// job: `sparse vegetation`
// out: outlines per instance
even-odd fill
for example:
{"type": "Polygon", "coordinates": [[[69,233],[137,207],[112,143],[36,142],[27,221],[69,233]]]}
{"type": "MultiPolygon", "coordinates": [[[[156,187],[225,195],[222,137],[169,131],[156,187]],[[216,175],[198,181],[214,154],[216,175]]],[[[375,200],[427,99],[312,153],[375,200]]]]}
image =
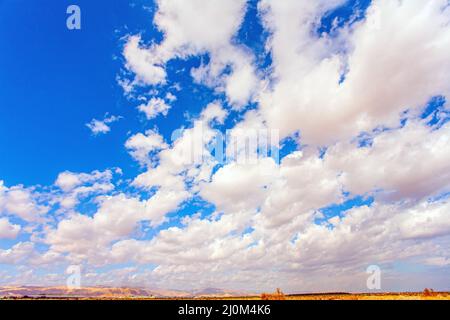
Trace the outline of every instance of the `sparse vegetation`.
{"type": "Polygon", "coordinates": [[[261,294],[261,300],[286,300],[286,296],[284,294],[281,290],[280,288],[277,288],[275,293],[265,293],[261,294]]]}
{"type": "Polygon", "coordinates": [[[423,292],[423,296],[426,297],[433,297],[437,296],[437,294],[433,289],[429,288],[425,288],[423,292]]]}

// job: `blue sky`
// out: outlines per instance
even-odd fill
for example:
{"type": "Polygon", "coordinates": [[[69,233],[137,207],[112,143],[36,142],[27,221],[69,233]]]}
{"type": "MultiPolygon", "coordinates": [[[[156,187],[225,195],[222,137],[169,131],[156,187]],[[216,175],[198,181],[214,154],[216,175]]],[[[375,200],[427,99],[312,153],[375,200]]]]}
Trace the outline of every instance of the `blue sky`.
{"type": "Polygon", "coordinates": [[[65,281],[64,271],[69,264],[82,265],[91,285],[114,285],[114,272],[130,268],[119,283],[133,286],[143,276],[150,286],[198,290],[197,286],[260,290],[281,284],[291,291],[338,290],[365,290],[366,267],[375,263],[388,273],[388,290],[419,289],[423,282],[410,282],[410,270],[418,270],[433,284],[439,285],[449,272],[448,239],[449,150],[448,145],[448,40],[448,9],[441,0],[423,10],[426,5],[415,0],[408,4],[360,0],[278,2],[270,0],[214,0],[213,5],[197,0],[180,3],[174,0],[96,1],[44,1],[0,0],[0,37],[5,45],[0,52],[0,225],[0,271],[5,283],[16,283],[23,271],[26,284],[57,284],[65,281]],[[188,136],[194,133],[201,120],[206,138],[212,131],[271,130],[280,136],[280,163],[274,157],[261,155],[257,164],[241,164],[236,158],[226,162],[177,163],[186,155],[177,153],[190,144],[188,136]],[[68,30],[66,8],[73,3],[81,8],[81,30],[68,30]],[[329,274],[336,275],[336,281],[323,288],[311,279],[321,279],[329,274]],[[185,128],[183,136],[172,142],[173,131],[185,128]],[[266,274],[262,265],[282,262],[266,274]],[[248,280],[247,270],[255,270],[254,281],[248,280]],[[90,130],[95,122],[101,131],[90,130]]]}
{"type": "Polygon", "coordinates": [[[96,168],[122,166],[129,162],[129,157],[123,149],[124,135],[129,130],[137,131],[147,125],[137,120],[115,79],[120,66],[117,56],[120,52],[120,40],[126,25],[132,30],[137,30],[148,23],[149,13],[141,9],[134,9],[121,0],[110,4],[88,1],[83,2],[83,25],[90,32],[72,32],[65,28],[65,10],[70,2],[65,1],[38,3],[19,1],[2,1],[1,19],[2,37],[8,44],[8,50],[1,52],[2,116],[2,138],[1,145],[10,151],[1,160],[2,177],[14,184],[49,184],[54,182],[58,173],[65,170],[72,170],[78,172],[91,171],[96,168]],[[101,118],[108,113],[123,115],[125,121],[117,124],[111,135],[97,139],[92,137],[84,124],[96,117],[101,118]]]}
{"type": "MultiPolygon", "coordinates": [[[[136,168],[123,146],[127,133],[139,132],[155,125],[167,136],[185,122],[185,112],[198,114],[202,105],[215,98],[213,91],[195,86],[189,75],[190,68],[199,65],[201,59],[208,59],[207,55],[182,61],[173,61],[168,67],[171,82],[180,84],[185,89],[175,103],[174,110],[168,117],[149,122],[140,117],[133,106],[136,102],[127,100],[116,80],[123,64],[121,53],[122,38],[128,34],[142,33],[144,39],[160,39],[161,35],[150,23],[156,8],[150,1],[113,1],[107,4],[101,2],[79,1],[78,5],[83,8],[83,31],[72,31],[64,28],[67,15],[61,15],[71,2],[67,1],[36,3],[3,0],[1,4],[1,36],[8,45],[8,49],[1,52],[0,60],[2,72],[0,78],[2,89],[1,145],[8,151],[2,159],[0,168],[2,179],[12,184],[51,184],[61,171],[88,172],[101,168],[122,167],[126,174],[135,174],[136,168]],[[94,118],[101,119],[107,113],[124,117],[123,121],[114,124],[114,130],[107,136],[91,137],[90,131],[83,125],[94,118]],[[198,90],[199,94],[192,95],[193,90],[198,90]]],[[[247,46],[256,52],[259,66],[265,68],[271,56],[264,52],[264,41],[267,36],[257,16],[257,1],[250,1],[246,18],[234,41],[247,46]]],[[[349,19],[355,7],[365,8],[367,1],[353,1],[333,11],[322,20],[318,30],[329,30],[333,20],[338,17],[344,21],[349,19]]]]}

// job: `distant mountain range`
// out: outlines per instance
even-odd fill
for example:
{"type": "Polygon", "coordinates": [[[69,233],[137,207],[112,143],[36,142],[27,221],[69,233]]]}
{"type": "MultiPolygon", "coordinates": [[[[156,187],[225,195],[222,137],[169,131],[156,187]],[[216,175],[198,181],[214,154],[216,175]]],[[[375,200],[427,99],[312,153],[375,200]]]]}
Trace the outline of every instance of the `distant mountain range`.
{"type": "Polygon", "coordinates": [[[49,287],[27,286],[5,286],[0,288],[0,297],[50,297],[59,297],[104,298],[122,298],[126,297],[159,298],[182,298],[205,297],[219,297],[244,296],[249,294],[241,292],[225,290],[214,288],[208,288],[201,290],[189,292],[189,291],[170,290],[154,289],[134,288],[120,287],[116,288],[104,287],[84,287],[80,289],[72,289],[65,287],[49,287]]]}

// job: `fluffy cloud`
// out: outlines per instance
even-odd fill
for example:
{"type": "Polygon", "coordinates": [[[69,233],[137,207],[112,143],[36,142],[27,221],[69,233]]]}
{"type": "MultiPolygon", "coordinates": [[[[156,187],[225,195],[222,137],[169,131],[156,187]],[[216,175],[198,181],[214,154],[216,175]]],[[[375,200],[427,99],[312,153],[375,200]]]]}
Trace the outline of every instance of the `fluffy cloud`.
{"type": "MultiPolygon", "coordinates": [[[[133,83],[151,85],[162,84],[166,82],[165,64],[170,60],[176,58],[185,58],[206,53],[210,55],[210,63],[192,71],[192,75],[197,82],[206,84],[226,93],[231,104],[239,108],[243,106],[249,101],[256,90],[258,80],[255,74],[252,55],[243,48],[232,44],[232,37],[236,34],[245,14],[246,6],[246,0],[237,0],[233,1],[221,0],[204,1],[198,0],[179,1],[175,0],[158,0],[154,22],[157,28],[165,35],[161,43],[148,46],[141,45],[141,36],[131,36],[125,45],[123,54],[126,60],[126,67],[136,75],[133,83]],[[224,74],[225,67],[230,67],[233,71],[228,75],[224,74]]],[[[141,106],[145,110],[154,108],[146,108],[141,106]]]]}
{"type": "Polygon", "coordinates": [[[372,140],[370,146],[358,147],[358,143],[340,143],[330,148],[325,157],[327,165],[342,174],[340,178],[346,189],[354,194],[365,194],[371,192],[378,191],[378,196],[388,200],[415,199],[421,199],[425,197],[436,196],[450,192],[450,151],[449,144],[450,124],[448,123],[439,128],[427,126],[424,121],[410,121],[402,128],[385,131],[375,135],[372,140]]]}
{"type": "Polygon", "coordinates": [[[166,103],[163,99],[157,98],[152,98],[147,104],[143,104],[138,107],[138,110],[144,113],[145,114],[147,119],[150,120],[155,118],[159,115],[162,114],[160,115],[166,116],[167,115],[169,110],[170,110],[170,106],[166,104],[166,103]]]}
{"type": "Polygon", "coordinates": [[[102,172],[97,170],[90,173],[75,173],[67,171],[59,174],[54,184],[62,191],[51,196],[50,203],[59,203],[62,209],[71,209],[77,205],[82,198],[95,194],[106,194],[114,189],[116,187],[112,184],[113,174],[115,173],[120,174],[122,170],[116,168],[114,172],[110,170],[106,170],[102,172]]]}
{"type": "Polygon", "coordinates": [[[201,194],[204,199],[215,204],[218,209],[228,212],[243,210],[257,209],[268,195],[268,189],[273,180],[273,178],[277,173],[277,168],[274,160],[270,158],[266,158],[261,160],[257,165],[232,163],[221,168],[216,172],[212,178],[211,182],[204,182],[202,188],[201,194]]]}
{"type": "Polygon", "coordinates": [[[151,51],[154,46],[151,47],[150,50],[146,50],[140,46],[140,36],[131,36],[128,40],[124,48],[123,54],[126,60],[126,66],[130,71],[134,72],[136,75],[134,82],[153,85],[165,82],[166,73],[164,68],[156,64],[162,62],[155,61],[155,56],[151,51]]]}
{"type": "Polygon", "coordinates": [[[92,121],[86,124],[86,125],[91,131],[93,135],[105,134],[109,132],[110,132],[111,129],[109,125],[120,120],[121,118],[122,117],[114,116],[110,116],[106,115],[104,119],[102,120],[93,119],[92,121]]]}
{"type": "Polygon", "coordinates": [[[448,22],[450,18],[450,11],[445,0],[434,1],[424,4],[422,0],[402,1],[376,0],[371,5],[362,21],[336,30],[337,36],[317,35],[315,31],[318,21],[325,11],[344,1],[278,1],[264,0],[259,4],[265,25],[272,33],[268,44],[273,57],[272,86],[260,94],[259,100],[262,113],[270,128],[280,129],[282,138],[300,130],[303,142],[324,145],[354,136],[365,131],[369,132],[379,126],[396,126],[403,111],[410,109],[416,112],[425,105],[431,97],[441,94],[447,95],[450,89],[448,80],[450,47],[448,22]]]}
{"type": "Polygon", "coordinates": [[[50,247],[51,252],[62,253],[69,254],[68,258],[74,261],[81,262],[87,260],[95,264],[103,264],[111,260],[107,255],[108,251],[108,247],[112,242],[132,236],[134,232],[138,232],[139,222],[149,221],[155,224],[161,223],[164,219],[164,215],[171,211],[176,209],[178,205],[186,196],[182,193],[168,192],[164,190],[158,192],[148,200],[141,200],[137,198],[128,197],[124,194],[120,194],[113,196],[106,196],[98,197],[99,207],[97,211],[92,217],[81,214],[74,214],[68,218],[59,222],[56,228],[48,231],[45,241],[50,247]]]}
{"type": "Polygon", "coordinates": [[[215,138],[215,133],[211,126],[215,122],[222,122],[226,116],[226,113],[218,103],[210,103],[202,112],[199,117],[195,122],[192,128],[176,131],[172,137],[174,140],[171,146],[160,151],[156,156],[159,163],[155,168],[150,168],[145,172],[141,174],[134,180],[133,184],[142,188],[162,187],[170,190],[183,192],[185,190],[184,175],[191,179],[195,179],[205,170],[211,171],[215,161],[207,149],[208,144],[215,138]]]}
{"type": "Polygon", "coordinates": [[[51,250],[62,253],[70,252],[74,258],[78,258],[95,257],[103,252],[111,241],[120,239],[131,234],[137,226],[137,222],[142,214],[144,216],[145,209],[145,205],[135,198],[128,198],[124,195],[100,198],[100,207],[93,217],[80,214],[76,214],[67,219],[60,221],[56,229],[49,231],[45,241],[51,246],[51,250]]]}
{"type": "Polygon", "coordinates": [[[219,92],[224,92],[228,99],[229,104],[235,109],[241,109],[247,105],[252,99],[256,93],[259,87],[260,81],[255,72],[253,65],[253,56],[241,47],[229,46],[212,52],[209,64],[205,65],[203,64],[199,67],[191,70],[191,74],[195,82],[214,88],[219,92]],[[223,73],[228,66],[234,71],[228,75],[223,73]]]}
{"type": "Polygon", "coordinates": [[[149,153],[167,148],[168,146],[164,141],[162,136],[154,131],[150,130],[144,133],[146,134],[140,133],[136,134],[129,138],[126,142],[125,146],[129,151],[132,157],[142,165],[151,163],[151,159],[149,159],[149,153]]]}
{"type": "Polygon", "coordinates": [[[4,250],[0,249],[0,264],[15,264],[22,263],[28,259],[34,252],[34,244],[30,242],[21,242],[8,249],[4,250]]]}
{"type": "Polygon", "coordinates": [[[262,209],[264,223],[273,227],[282,225],[303,214],[310,215],[311,210],[316,210],[332,203],[339,203],[342,199],[342,186],[337,179],[337,172],[328,168],[325,164],[323,160],[319,158],[317,153],[310,154],[306,153],[296,152],[285,158],[281,161],[280,175],[273,185],[263,204],[262,209]]]}
{"type": "Polygon", "coordinates": [[[62,191],[67,192],[74,190],[75,188],[87,183],[104,182],[109,182],[112,178],[112,172],[109,170],[102,172],[98,171],[94,171],[91,173],[75,173],[67,171],[59,174],[56,181],[55,180],[55,185],[61,189],[62,191]]]}
{"type": "Polygon", "coordinates": [[[16,216],[28,222],[41,220],[43,215],[49,210],[46,206],[39,203],[39,194],[32,189],[29,189],[22,186],[14,186],[9,188],[5,186],[3,181],[0,181],[0,214],[7,214],[16,216]]]}
{"type": "Polygon", "coordinates": [[[0,218],[0,239],[15,239],[20,231],[21,229],[20,225],[16,225],[11,223],[7,218],[0,218]]]}
{"type": "Polygon", "coordinates": [[[157,5],[158,9],[154,21],[156,25],[164,34],[165,38],[162,46],[166,51],[180,50],[179,54],[183,55],[205,51],[227,45],[241,24],[245,10],[246,1],[240,0],[233,1],[219,0],[214,0],[206,2],[199,0],[180,1],[174,0],[158,0],[157,5]]]}
{"type": "MultiPolygon", "coordinates": [[[[193,157],[192,148],[194,142],[198,143],[200,155],[206,155],[206,146],[213,136],[213,131],[209,124],[223,121],[227,113],[217,104],[213,103],[206,107],[199,117],[193,128],[184,130],[171,146],[167,145],[159,134],[153,131],[135,135],[126,142],[126,146],[137,160],[148,165],[145,172],[140,175],[134,180],[133,185],[148,190],[156,186],[156,191],[147,198],[142,200],[137,197],[130,197],[122,193],[114,196],[103,196],[97,197],[98,209],[92,217],[78,213],[74,213],[59,222],[56,227],[48,230],[44,241],[51,247],[50,252],[68,254],[68,258],[74,261],[89,261],[95,264],[105,264],[113,258],[108,255],[110,245],[115,241],[126,239],[139,231],[140,223],[149,222],[151,226],[157,226],[166,220],[165,216],[178,208],[181,203],[191,197],[194,190],[188,192],[187,183],[192,182],[198,184],[202,178],[208,179],[213,168],[210,162],[203,163],[204,157],[193,157]],[[152,165],[153,161],[149,154],[153,151],[159,151],[153,156],[157,158],[157,166],[152,165]]],[[[79,195],[78,189],[88,187],[81,184],[91,183],[93,188],[101,182],[108,183],[112,177],[111,170],[103,172],[96,171],[90,174],[77,174],[66,172],[60,174],[55,184],[67,194],[72,195],[79,195]]]]}
{"type": "MultiPolygon", "coordinates": [[[[163,278],[165,283],[174,283],[178,281],[192,287],[192,282],[202,285],[215,284],[219,283],[227,289],[227,282],[232,281],[234,288],[252,281],[253,285],[263,290],[278,284],[289,290],[298,290],[299,284],[306,290],[318,290],[318,288],[340,287],[349,288],[353,286],[363,289],[365,268],[374,262],[381,265],[400,259],[409,260],[427,256],[430,252],[439,252],[446,248],[427,240],[449,234],[448,223],[441,224],[448,219],[448,202],[428,203],[424,202],[412,207],[397,205],[374,204],[370,207],[360,207],[346,211],[341,218],[319,224],[311,223],[314,216],[310,215],[308,219],[295,218],[280,228],[267,230],[264,226],[257,223],[258,215],[242,213],[222,216],[216,219],[191,218],[186,220],[184,228],[174,227],[163,231],[151,241],[124,240],[116,243],[112,248],[111,255],[120,261],[135,261],[141,263],[155,263],[160,266],[153,271],[154,276],[163,278]],[[316,281],[333,275],[338,277],[327,286],[317,285],[316,281]],[[254,232],[241,234],[242,230],[253,222],[254,232]],[[226,278],[222,281],[216,279],[218,273],[226,278]],[[428,221],[428,225],[422,225],[423,221],[428,221]],[[425,228],[420,230],[418,224],[425,228]],[[294,276],[300,272],[302,276],[294,276]]],[[[444,257],[428,259],[428,263],[435,263],[445,261],[444,257]]]]}

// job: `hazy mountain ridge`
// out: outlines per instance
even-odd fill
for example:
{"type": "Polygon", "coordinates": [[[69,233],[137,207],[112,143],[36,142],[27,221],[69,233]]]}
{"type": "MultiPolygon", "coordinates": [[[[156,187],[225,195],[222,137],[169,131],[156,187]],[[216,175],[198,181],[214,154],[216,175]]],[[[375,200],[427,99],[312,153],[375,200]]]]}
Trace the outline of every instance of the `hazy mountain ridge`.
{"type": "Polygon", "coordinates": [[[85,287],[78,289],[73,289],[65,287],[50,287],[28,286],[4,286],[0,288],[0,297],[23,297],[27,296],[32,297],[107,297],[115,298],[126,297],[149,297],[162,298],[166,297],[183,298],[206,296],[224,297],[233,296],[244,295],[242,292],[232,291],[213,288],[208,288],[192,292],[176,290],[153,289],[120,287],[85,287]]]}

